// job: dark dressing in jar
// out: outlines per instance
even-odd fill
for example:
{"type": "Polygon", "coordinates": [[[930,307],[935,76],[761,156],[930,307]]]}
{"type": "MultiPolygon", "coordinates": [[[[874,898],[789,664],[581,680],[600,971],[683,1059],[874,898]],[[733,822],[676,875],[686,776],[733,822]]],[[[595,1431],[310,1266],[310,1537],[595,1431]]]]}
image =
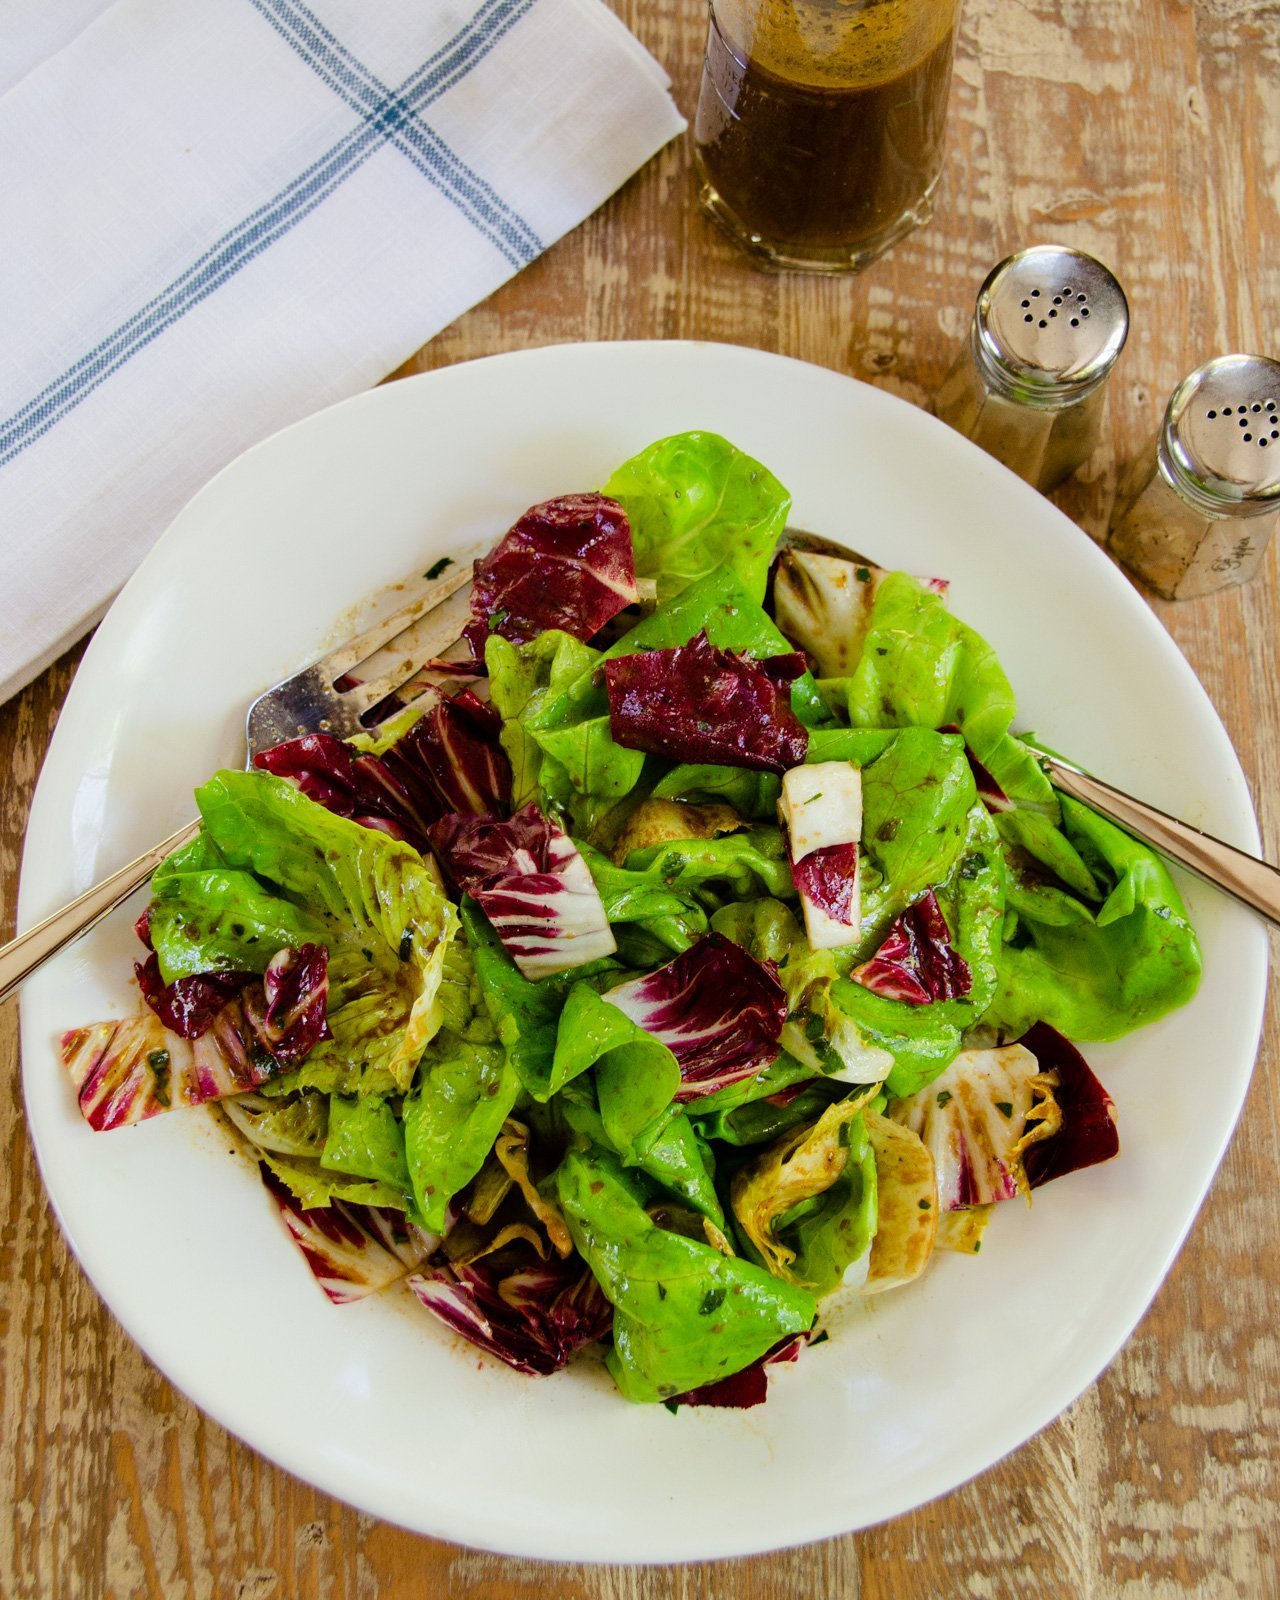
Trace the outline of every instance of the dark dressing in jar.
{"type": "Polygon", "coordinates": [[[714,5],[696,124],[697,157],[704,186],[704,203],[736,232],[784,259],[834,257],[832,264],[850,264],[850,253],[876,254],[925,216],[942,165],[956,10],[955,0],[720,0],[714,5]]]}

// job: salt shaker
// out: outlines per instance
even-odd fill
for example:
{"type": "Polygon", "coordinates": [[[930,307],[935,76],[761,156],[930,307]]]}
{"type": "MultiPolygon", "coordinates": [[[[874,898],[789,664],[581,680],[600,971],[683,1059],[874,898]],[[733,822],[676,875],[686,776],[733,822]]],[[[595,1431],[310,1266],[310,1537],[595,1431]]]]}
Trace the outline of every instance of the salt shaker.
{"type": "Polygon", "coordinates": [[[1114,275],[1097,259],[1069,247],[1045,245],[1026,248],[996,265],[979,292],[968,340],[936,395],[935,413],[1038,489],[1047,492],[1090,457],[1100,434],[1106,381],[1126,340],[1129,306],[1114,275]]]}
{"type": "Polygon", "coordinates": [[[1192,372],[1171,395],[1159,433],[1123,484],[1110,534],[1111,550],[1164,598],[1177,599],[1203,595],[1253,577],[1280,516],[1280,361],[1237,353],[1212,360],[1192,372]]]}

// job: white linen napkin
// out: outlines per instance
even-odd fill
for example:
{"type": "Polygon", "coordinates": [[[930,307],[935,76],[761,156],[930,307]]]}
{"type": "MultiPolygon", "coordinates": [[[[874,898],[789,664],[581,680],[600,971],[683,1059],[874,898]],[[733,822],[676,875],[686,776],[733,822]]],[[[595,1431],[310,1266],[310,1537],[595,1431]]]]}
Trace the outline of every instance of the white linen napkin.
{"type": "MultiPolygon", "coordinates": [[[[225,462],[278,427],[375,382],[583,219],[684,126],[661,69],[600,0],[120,0],[106,7],[76,0],[89,25],[68,43],[34,26],[22,36],[57,51],[36,66],[5,54],[13,84],[0,100],[0,702],[16,691],[88,628],[179,507],[225,462]]],[[[24,3],[47,15],[47,0],[0,0],[13,13],[24,3]]]]}

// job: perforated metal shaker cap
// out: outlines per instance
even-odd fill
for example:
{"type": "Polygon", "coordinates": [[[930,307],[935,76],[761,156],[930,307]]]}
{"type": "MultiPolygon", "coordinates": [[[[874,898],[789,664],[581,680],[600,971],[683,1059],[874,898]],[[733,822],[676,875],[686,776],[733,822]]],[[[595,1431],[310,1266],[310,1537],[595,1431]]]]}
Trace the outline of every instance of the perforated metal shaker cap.
{"type": "Polygon", "coordinates": [[[984,282],[977,300],[972,333],[975,359],[990,385],[1027,404],[1058,408],[1084,397],[1105,381],[1126,341],[1129,312],[1125,295],[1112,273],[1093,257],[1065,246],[1043,245],[1024,249],[997,265],[984,282]]]}
{"type": "Polygon", "coordinates": [[[1234,354],[1213,359],[1190,374],[1174,392],[1167,407],[1159,442],[1160,466],[1174,488],[1199,509],[1210,515],[1250,516],[1280,509],[1280,361],[1254,355],[1234,354]]]}

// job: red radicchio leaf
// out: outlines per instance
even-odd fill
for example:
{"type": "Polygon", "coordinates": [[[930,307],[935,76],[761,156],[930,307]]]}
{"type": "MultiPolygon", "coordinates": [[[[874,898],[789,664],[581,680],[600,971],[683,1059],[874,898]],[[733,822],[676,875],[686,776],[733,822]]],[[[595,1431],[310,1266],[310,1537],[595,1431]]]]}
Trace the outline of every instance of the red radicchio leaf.
{"type": "Polygon", "coordinates": [[[441,817],[455,811],[482,813],[505,810],[510,800],[510,763],[498,740],[502,719],[468,687],[449,698],[440,694],[406,732],[380,756],[360,753],[332,735],[314,734],[283,742],[255,756],[255,766],[297,782],[304,795],[336,813],[427,850],[427,828],[441,817]]]}
{"type": "Polygon", "coordinates": [[[252,972],[207,972],[178,979],[168,985],[163,984],[157,957],[153,952],[144,963],[135,963],[135,974],[144,1000],[165,1027],[184,1039],[197,1039],[207,1032],[221,1008],[255,979],[252,972]]]}
{"type": "Polygon", "coordinates": [[[260,983],[252,974],[200,974],[163,986],[155,953],[136,967],[140,987],[150,1009],[135,1016],[69,1031],[60,1041],[62,1055],[77,1090],[81,1113],[98,1132],[141,1121],[176,1107],[195,1105],[251,1090],[302,1060],[329,1031],[325,1020],[328,952],[322,945],[277,951],[260,983]]]}
{"type": "Polygon", "coordinates": [[[468,687],[449,698],[441,696],[383,755],[383,764],[410,797],[415,815],[432,821],[453,812],[481,814],[506,812],[511,798],[511,766],[499,742],[502,717],[468,687]]]}
{"type": "Polygon", "coordinates": [[[326,1016],[328,989],[328,951],[324,946],[307,942],[296,949],[283,948],[269,962],[260,985],[253,983],[245,990],[243,999],[245,1018],[259,1047],[284,1066],[297,1066],[321,1040],[330,1037],[326,1016]]]}
{"type": "Polygon", "coordinates": [[[406,789],[378,757],[359,754],[344,742],[328,734],[311,734],[283,742],[258,754],[253,761],[256,767],[296,782],[304,795],[332,812],[421,847],[427,825],[437,813],[421,817],[406,789]]]}
{"type": "Polygon", "coordinates": [[[759,963],[742,946],[714,932],[658,970],[605,992],[602,998],[615,1005],[674,1052],[683,1080],[674,1097],[677,1102],[699,1098],[760,1071],[777,1057],[779,1039],[787,1014],[787,1000],[773,963],[759,963]]]}
{"type": "Polygon", "coordinates": [[[1062,1114],[1061,1126],[1051,1138],[1031,1144],[1024,1155],[1024,1169],[1031,1187],[1037,1187],[1053,1179],[1116,1156],[1119,1149],[1118,1133],[1113,1117],[1113,1102],[1082,1056],[1066,1038],[1043,1021],[1034,1025],[1017,1041],[1036,1056],[1040,1071],[1056,1071],[1059,1085],[1052,1092],[1062,1114]]]}
{"type": "Polygon", "coordinates": [[[505,1272],[488,1257],[467,1264],[431,1263],[409,1279],[409,1286],[424,1306],[464,1338],[519,1371],[531,1375],[547,1375],[561,1368],[576,1350],[605,1336],[612,1324],[613,1310],[589,1270],[584,1270],[580,1258],[541,1260],[505,1272]]]}
{"type": "Polygon", "coordinates": [[[604,662],[612,736],[618,744],[680,762],[726,764],[779,773],[804,761],[809,735],[790,707],[790,684],[806,670],[805,656],[797,652],[759,660],[710,645],[705,630],[688,644],[672,649],[643,651],[604,662]]]}
{"type": "Polygon", "coordinates": [[[847,926],[853,921],[858,901],[857,890],[858,845],[854,842],[821,847],[810,852],[791,866],[796,891],[837,922],[847,926]]]}
{"type": "Polygon", "coordinates": [[[264,1183],[278,1205],[286,1227],[327,1297],[335,1304],[351,1303],[386,1287],[417,1268],[439,1241],[408,1222],[403,1214],[393,1208],[374,1207],[335,1200],[326,1208],[304,1209],[286,1185],[263,1163],[259,1168],[264,1183]]]}
{"type": "Polygon", "coordinates": [[[585,641],[637,598],[630,524],[621,505],[597,493],[559,497],[528,509],[485,560],[476,562],[471,619],[463,633],[479,661],[483,661],[485,640],[491,630],[519,643],[556,627],[585,641]]]}
{"type": "Polygon", "coordinates": [[[439,820],[431,829],[430,844],[459,891],[472,894],[506,873],[541,873],[555,871],[554,845],[566,836],[531,802],[506,821],[494,816],[470,817],[454,813],[439,820]]]}
{"type": "Polygon", "coordinates": [[[951,944],[951,934],[934,892],[930,891],[896,919],[880,947],[872,958],[849,974],[852,979],[879,995],[915,1005],[965,997],[972,988],[972,976],[968,965],[951,944]]]}
{"type": "Polygon", "coordinates": [[[570,838],[531,803],[506,822],[494,817],[446,816],[431,828],[429,838],[438,859],[460,892],[469,894],[485,913],[512,959],[526,977],[537,978],[580,966],[613,953],[616,947],[598,890],[582,856],[570,838]]]}
{"type": "Polygon", "coordinates": [[[696,1388],[665,1402],[669,1410],[684,1406],[701,1406],[749,1409],[765,1402],[768,1388],[768,1368],[774,1364],[796,1362],[808,1335],[802,1334],[784,1340],[746,1367],[718,1381],[696,1388]]]}
{"type": "Polygon", "coordinates": [[[102,1131],[144,1120],[176,1107],[194,1105],[259,1087],[282,1070],[282,1064],[259,1047],[246,1021],[240,999],[228,1000],[202,1035],[189,1041],[165,1026],[150,1010],[122,1020],[103,1022],[64,1033],[60,1042],[61,1054],[76,1087],[81,1111],[94,1130],[102,1131]]]}

